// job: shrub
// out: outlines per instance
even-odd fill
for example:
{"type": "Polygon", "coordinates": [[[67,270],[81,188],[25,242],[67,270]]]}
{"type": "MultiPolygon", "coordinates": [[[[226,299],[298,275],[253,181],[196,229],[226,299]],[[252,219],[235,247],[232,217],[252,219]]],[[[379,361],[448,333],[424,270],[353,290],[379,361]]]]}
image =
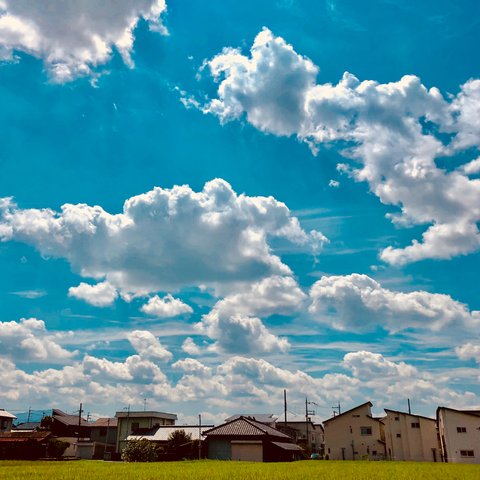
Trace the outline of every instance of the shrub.
{"type": "Polygon", "coordinates": [[[48,440],[47,449],[47,453],[50,458],[57,458],[57,459],[62,457],[65,451],[70,445],[70,443],[56,439],[57,438],[52,438],[48,440]]]}
{"type": "Polygon", "coordinates": [[[149,441],[145,439],[139,440],[131,440],[127,442],[126,446],[122,452],[121,456],[122,460],[129,462],[152,462],[158,460],[159,453],[156,445],[149,441]]]}

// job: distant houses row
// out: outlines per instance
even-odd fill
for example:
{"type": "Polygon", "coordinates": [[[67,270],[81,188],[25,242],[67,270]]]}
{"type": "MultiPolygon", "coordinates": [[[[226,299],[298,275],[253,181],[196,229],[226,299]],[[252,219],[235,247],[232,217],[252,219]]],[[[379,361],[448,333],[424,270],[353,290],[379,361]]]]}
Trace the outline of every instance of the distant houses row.
{"type": "Polygon", "coordinates": [[[435,419],[400,411],[385,409],[385,416],[375,417],[371,413],[372,403],[367,402],[326,420],[321,424],[309,420],[284,422],[271,414],[240,414],[227,418],[222,425],[176,425],[177,414],[152,411],[120,411],[111,418],[101,418],[92,423],[77,415],[70,415],[55,408],[40,422],[14,424],[15,415],[0,409],[0,458],[8,458],[28,451],[33,458],[48,456],[48,446],[52,438],[69,443],[63,456],[89,459],[120,459],[120,455],[130,441],[145,440],[160,446],[167,444],[170,434],[183,429],[192,442],[198,442],[198,456],[214,459],[254,461],[289,461],[307,457],[337,460],[381,460],[480,463],[480,410],[460,410],[439,406],[435,419]]]}

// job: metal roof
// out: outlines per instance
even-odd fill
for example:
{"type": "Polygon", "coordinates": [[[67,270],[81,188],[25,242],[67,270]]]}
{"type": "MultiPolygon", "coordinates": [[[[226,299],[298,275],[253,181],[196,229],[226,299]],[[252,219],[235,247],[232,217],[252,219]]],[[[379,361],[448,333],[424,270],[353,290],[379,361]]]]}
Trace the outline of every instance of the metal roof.
{"type": "Polygon", "coordinates": [[[300,451],[304,450],[298,445],[293,443],[292,443],[272,442],[270,442],[274,445],[285,450],[300,451]]]}
{"type": "Polygon", "coordinates": [[[169,413],[154,411],[129,411],[131,412],[123,411],[119,411],[115,413],[115,417],[120,418],[157,418],[173,420],[177,420],[177,415],[169,413]]]}
{"type": "Polygon", "coordinates": [[[5,418],[9,418],[14,419],[18,418],[16,416],[10,413],[3,409],[0,409],[0,417],[5,418]]]}
{"type": "Polygon", "coordinates": [[[14,431],[10,432],[5,432],[0,434],[0,442],[25,442],[29,440],[41,441],[45,439],[50,436],[51,436],[51,432],[46,431],[42,432],[17,432],[14,431]]]}
{"type": "Polygon", "coordinates": [[[267,425],[241,416],[240,418],[236,419],[214,428],[205,432],[205,436],[271,436],[281,438],[290,439],[289,436],[274,428],[267,425]]]}
{"type": "MultiPolygon", "coordinates": [[[[185,431],[185,433],[191,435],[192,440],[197,440],[202,438],[199,435],[199,425],[195,426],[161,426],[157,428],[152,429],[147,433],[140,435],[129,435],[126,440],[137,440],[146,439],[152,441],[163,442],[167,442],[170,434],[176,431],[181,430],[185,431]]],[[[215,426],[211,425],[202,425],[201,430],[202,436],[205,431],[215,426]]]]}
{"type": "MultiPolygon", "coordinates": [[[[57,409],[53,409],[52,414],[52,418],[56,421],[58,421],[66,425],[71,426],[79,426],[79,419],[78,415],[71,415],[57,409]]],[[[91,424],[83,418],[81,418],[80,426],[88,426],[91,424]]]]}

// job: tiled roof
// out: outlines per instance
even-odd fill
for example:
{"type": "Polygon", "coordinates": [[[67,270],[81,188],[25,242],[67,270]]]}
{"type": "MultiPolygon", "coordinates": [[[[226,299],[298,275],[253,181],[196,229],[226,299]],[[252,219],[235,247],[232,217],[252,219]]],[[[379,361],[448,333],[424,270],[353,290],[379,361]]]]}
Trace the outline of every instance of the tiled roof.
{"type": "Polygon", "coordinates": [[[118,418],[112,417],[114,418],[100,418],[90,424],[91,427],[97,427],[108,428],[117,427],[118,422],[118,418]]]}
{"type": "Polygon", "coordinates": [[[281,438],[290,439],[290,437],[276,429],[265,424],[248,419],[244,417],[241,417],[214,428],[206,431],[205,436],[261,436],[271,436],[281,438]]]}
{"type": "Polygon", "coordinates": [[[42,432],[17,432],[14,431],[10,432],[0,433],[0,442],[10,442],[14,441],[23,442],[30,440],[42,441],[51,435],[51,432],[46,431],[42,432]]]}
{"type": "Polygon", "coordinates": [[[18,430],[34,430],[39,427],[40,427],[41,422],[24,422],[15,425],[11,428],[18,430]]]}
{"type": "Polygon", "coordinates": [[[225,419],[225,422],[229,422],[237,419],[241,417],[244,417],[262,423],[274,423],[277,419],[278,417],[273,414],[256,414],[252,413],[254,414],[236,414],[229,417],[225,419]]]}

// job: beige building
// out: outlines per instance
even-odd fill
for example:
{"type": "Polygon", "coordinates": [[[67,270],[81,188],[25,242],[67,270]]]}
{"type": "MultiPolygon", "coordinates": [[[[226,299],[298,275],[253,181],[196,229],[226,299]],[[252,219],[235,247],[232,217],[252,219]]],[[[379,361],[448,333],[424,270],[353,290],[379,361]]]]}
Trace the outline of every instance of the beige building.
{"type": "Polygon", "coordinates": [[[275,427],[279,430],[293,438],[295,442],[311,452],[323,454],[324,440],[324,435],[323,426],[320,424],[315,424],[311,421],[307,422],[303,420],[301,421],[289,421],[285,422],[278,419],[275,427]]]}
{"type": "Polygon", "coordinates": [[[388,459],[400,461],[441,461],[441,458],[437,434],[436,421],[430,418],[393,410],[385,409],[386,415],[382,420],[385,426],[386,453],[388,459]]]}
{"type": "Polygon", "coordinates": [[[118,421],[117,428],[116,451],[121,453],[128,436],[135,432],[139,434],[158,426],[167,425],[174,425],[177,418],[176,414],[152,411],[121,411],[114,414],[118,421]]]}
{"type": "Polygon", "coordinates": [[[385,441],[383,423],[378,419],[372,417],[371,411],[372,403],[367,402],[341,414],[324,421],[325,455],[328,458],[334,460],[361,460],[365,459],[379,460],[385,458],[385,441]]]}
{"type": "Polygon", "coordinates": [[[437,410],[437,421],[443,459],[444,462],[480,464],[480,410],[458,410],[440,406],[437,410]]]}

